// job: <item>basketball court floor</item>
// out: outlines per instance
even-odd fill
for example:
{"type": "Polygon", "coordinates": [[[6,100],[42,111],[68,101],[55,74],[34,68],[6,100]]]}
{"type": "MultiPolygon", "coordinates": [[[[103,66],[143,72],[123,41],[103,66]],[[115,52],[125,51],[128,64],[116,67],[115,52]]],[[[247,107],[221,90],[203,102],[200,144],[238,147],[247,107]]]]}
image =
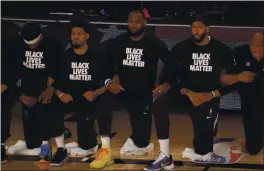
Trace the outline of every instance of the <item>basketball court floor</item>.
{"type": "MultiPolygon", "coordinates": [[[[208,170],[212,171],[227,170],[225,171],[234,170],[252,170],[256,169],[264,171],[263,150],[256,156],[252,156],[245,153],[241,159],[236,164],[210,165],[198,165],[187,159],[182,159],[182,153],[186,147],[192,148],[192,140],[193,134],[191,121],[187,114],[175,113],[170,115],[171,121],[170,148],[176,165],[175,170],[197,170],[204,171],[208,170]]],[[[120,155],[119,151],[129,135],[131,130],[130,127],[128,114],[124,110],[113,113],[114,117],[112,131],[114,134],[111,144],[113,152],[113,156],[115,160],[116,164],[107,167],[102,170],[143,170],[145,165],[153,161],[159,152],[159,145],[156,137],[154,124],[153,123],[151,142],[155,144],[154,151],[144,156],[126,156],[120,155]]],[[[33,160],[29,161],[28,159],[18,158],[11,156],[7,164],[2,165],[1,170],[27,170],[25,171],[33,170],[90,170],[89,165],[90,159],[85,163],[80,162],[80,159],[70,158],[69,161],[60,167],[54,168],[44,164],[38,164],[38,162],[33,160]]],[[[233,138],[243,147],[244,129],[243,131],[242,119],[239,114],[231,115],[225,114],[220,116],[219,121],[219,125],[217,138],[233,138]]],[[[11,128],[11,138],[9,138],[6,144],[9,146],[14,144],[19,140],[23,140],[23,133],[21,117],[19,106],[16,106],[13,111],[13,116],[11,128]]],[[[72,131],[72,137],[66,140],[66,143],[76,141],[76,123],[70,122],[66,122],[64,125],[72,131]]],[[[52,139],[53,150],[55,151],[55,143],[52,139]]],[[[98,141],[100,143],[99,138],[98,141]]]]}

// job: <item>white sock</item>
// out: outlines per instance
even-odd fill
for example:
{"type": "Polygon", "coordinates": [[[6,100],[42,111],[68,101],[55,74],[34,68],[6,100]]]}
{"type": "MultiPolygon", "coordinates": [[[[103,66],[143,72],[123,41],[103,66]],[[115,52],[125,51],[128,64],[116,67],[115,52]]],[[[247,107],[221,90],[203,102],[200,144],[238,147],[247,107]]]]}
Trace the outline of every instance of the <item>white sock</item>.
{"type": "Polygon", "coordinates": [[[49,141],[42,141],[42,145],[50,144],[49,143],[49,141]]]}
{"type": "Polygon", "coordinates": [[[107,148],[111,148],[110,141],[110,137],[106,136],[101,136],[101,139],[102,145],[106,146],[107,148]]]}
{"type": "Polygon", "coordinates": [[[65,148],[64,138],[64,134],[63,134],[60,136],[55,138],[56,143],[58,148],[63,147],[61,148],[65,148]]]}
{"type": "Polygon", "coordinates": [[[158,142],[159,140],[160,150],[160,151],[164,153],[165,156],[170,157],[169,141],[169,139],[164,139],[160,140],[159,138],[158,142]]]}

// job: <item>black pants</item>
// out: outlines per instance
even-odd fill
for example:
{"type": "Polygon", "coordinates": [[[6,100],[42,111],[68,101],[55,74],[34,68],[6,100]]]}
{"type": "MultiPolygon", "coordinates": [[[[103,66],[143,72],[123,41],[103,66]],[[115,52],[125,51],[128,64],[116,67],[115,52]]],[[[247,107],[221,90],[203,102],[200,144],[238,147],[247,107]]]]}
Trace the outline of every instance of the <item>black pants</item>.
{"type": "Polygon", "coordinates": [[[242,103],[241,108],[243,118],[243,122],[245,134],[246,142],[246,148],[249,153],[255,154],[259,152],[263,146],[263,133],[264,135],[263,126],[264,126],[263,121],[264,116],[263,105],[263,99],[261,103],[261,101],[256,101],[252,99],[248,98],[249,99],[244,99],[245,96],[241,96],[242,103]]]}
{"type": "Polygon", "coordinates": [[[5,143],[8,138],[9,138],[10,134],[11,115],[11,113],[12,101],[9,90],[2,93],[1,98],[1,130],[1,137],[2,135],[1,143],[5,143]]]}
{"type": "Polygon", "coordinates": [[[186,104],[188,101],[188,99],[181,95],[180,94],[176,89],[171,88],[166,94],[161,96],[157,99],[155,100],[153,109],[154,113],[155,124],[156,130],[157,135],[158,139],[168,139],[170,136],[170,131],[169,133],[170,127],[170,123],[169,114],[173,112],[186,112],[186,108],[187,108],[186,104]]]}
{"type": "Polygon", "coordinates": [[[74,97],[74,101],[67,104],[65,104],[61,102],[60,103],[58,108],[61,112],[63,114],[70,112],[74,112],[75,115],[77,120],[77,131],[78,141],[79,147],[85,150],[87,150],[97,145],[97,134],[95,130],[96,109],[96,106],[99,99],[95,100],[97,101],[91,102],[87,101],[84,97],[81,97],[81,99],[75,100],[75,98],[74,97]]]}
{"type": "Polygon", "coordinates": [[[60,112],[58,112],[57,108],[58,100],[55,96],[50,104],[44,104],[38,103],[34,106],[30,108],[22,104],[22,113],[23,121],[24,135],[27,146],[30,149],[40,147],[42,143],[42,141],[46,141],[53,137],[61,136],[64,132],[64,115],[60,112]]]}
{"type": "Polygon", "coordinates": [[[174,92],[172,89],[169,93],[157,99],[154,104],[154,114],[156,130],[158,139],[168,139],[170,135],[169,131],[170,127],[169,113],[174,109],[173,105],[184,105],[184,110],[187,110],[191,117],[193,125],[194,133],[193,145],[196,153],[201,154],[206,154],[209,152],[213,151],[213,139],[216,134],[217,130],[217,117],[219,110],[219,99],[214,99],[213,101],[200,105],[202,106],[194,107],[186,96],[182,97],[179,101],[179,94],[174,92]]]}
{"type": "Polygon", "coordinates": [[[190,105],[189,109],[189,113],[191,117],[193,125],[194,134],[193,145],[196,153],[202,155],[204,155],[210,152],[213,152],[213,138],[214,138],[217,126],[217,123],[219,115],[219,109],[220,99],[214,99],[211,101],[203,104],[197,107],[190,105]]]}
{"type": "Polygon", "coordinates": [[[126,108],[129,114],[130,118],[130,122],[132,129],[132,134],[130,137],[138,147],[142,148],[148,146],[150,142],[151,132],[152,117],[152,113],[153,101],[152,96],[147,96],[139,98],[133,100],[130,98],[122,94],[118,95],[114,95],[108,92],[101,96],[101,102],[98,104],[103,107],[98,107],[98,115],[99,115],[98,119],[99,131],[100,135],[109,135],[111,132],[111,125],[112,119],[111,112],[117,109],[117,105],[121,108],[126,108]]]}

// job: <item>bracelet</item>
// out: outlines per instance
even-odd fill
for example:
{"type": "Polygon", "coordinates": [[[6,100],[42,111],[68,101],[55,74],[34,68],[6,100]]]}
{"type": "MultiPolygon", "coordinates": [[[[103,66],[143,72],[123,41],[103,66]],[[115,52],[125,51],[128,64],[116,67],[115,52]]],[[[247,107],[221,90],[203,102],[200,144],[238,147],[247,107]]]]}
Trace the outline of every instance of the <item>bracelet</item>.
{"type": "Polygon", "coordinates": [[[105,85],[106,87],[113,81],[110,80],[108,80],[105,85]]]}
{"type": "Polygon", "coordinates": [[[98,95],[96,91],[93,91],[94,96],[97,96],[98,95]]]}
{"type": "Polygon", "coordinates": [[[66,93],[62,93],[59,95],[59,99],[60,98],[66,93]]]}
{"type": "Polygon", "coordinates": [[[209,92],[212,94],[213,98],[217,97],[216,96],[214,92],[214,91],[209,92]]]}

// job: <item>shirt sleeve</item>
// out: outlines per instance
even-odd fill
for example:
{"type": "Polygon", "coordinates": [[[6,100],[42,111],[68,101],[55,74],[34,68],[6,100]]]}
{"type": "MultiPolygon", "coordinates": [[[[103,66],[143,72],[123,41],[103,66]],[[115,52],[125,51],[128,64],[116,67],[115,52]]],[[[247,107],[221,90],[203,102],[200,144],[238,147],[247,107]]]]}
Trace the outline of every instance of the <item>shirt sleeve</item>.
{"type": "Polygon", "coordinates": [[[114,71],[112,67],[111,60],[109,62],[107,56],[104,52],[104,54],[99,54],[99,56],[97,60],[97,64],[100,68],[100,73],[99,71],[100,76],[99,76],[102,81],[103,79],[103,81],[105,85],[107,80],[111,80],[112,79],[114,75],[114,71]]]}
{"type": "Polygon", "coordinates": [[[175,45],[169,54],[164,65],[160,78],[160,82],[161,84],[166,82],[178,92],[183,88],[180,81],[180,62],[182,50],[182,46],[178,45],[175,45]]]}
{"type": "Polygon", "coordinates": [[[47,70],[49,74],[48,74],[51,78],[55,80],[58,79],[58,72],[59,58],[62,53],[62,48],[60,44],[54,41],[52,46],[51,47],[50,55],[51,54],[49,57],[47,68],[47,70]]]}
{"type": "Polygon", "coordinates": [[[104,66],[107,67],[104,69],[105,75],[104,73],[105,80],[105,84],[111,79],[112,79],[115,74],[118,74],[119,70],[118,61],[118,56],[119,58],[117,51],[118,53],[118,38],[117,38],[110,40],[108,44],[106,52],[104,56],[105,58],[104,66]]]}
{"type": "MultiPolygon", "coordinates": [[[[230,74],[237,74],[241,72],[240,64],[241,60],[240,56],[241,52],[241,47],[236,47],[232,52],[232,54],[229,54],[229,58],[226,59],[226,63],[229,63],[225,65],[229,67],[229,70],[225,73],[230,74]],[[232,61],[230,59],[233,59],[233,64],[232,61]],[[231,63],[232,65],[229,64],[231,63]]],[[[231,85],[223,86],[219,91],[221,95],[222,96],[223,96],[230,93],[234,92],[235,90],[239,90],[241,86],[241,83],[239,82],[231,85]]],[[[230,53],[228,50],[227,54],[230,53]]]]}
{"type": "Polygon", "coordinates": [[[219,50],[220,56],[219,56],[222,68],[224,72],[224,73],[229,74],[235,74],[236,72],[236,62],[237,64],[235,57],[230,48],[225,45],[222,45],[222,48],[219,48],[219,50]]]}

